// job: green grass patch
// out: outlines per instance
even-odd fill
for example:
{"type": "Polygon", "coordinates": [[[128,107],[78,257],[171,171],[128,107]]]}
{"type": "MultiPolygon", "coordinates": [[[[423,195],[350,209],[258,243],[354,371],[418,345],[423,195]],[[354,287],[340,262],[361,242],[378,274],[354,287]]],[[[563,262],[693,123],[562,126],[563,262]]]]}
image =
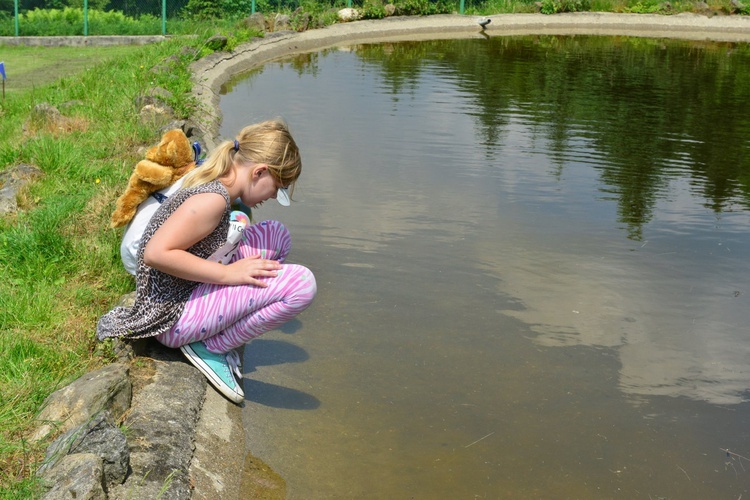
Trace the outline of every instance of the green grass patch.
{"type": "MultiPolygon", "coordinates": [[[[18,196],[19,213],[0,218],[0,343],[0,498],[32,498],[39,493],[34,475],[48,443],[29,444],[28,438],[36,427],[33,421],[47,395],[84,373],[110,361],[94,338],[97,318],[109,309],[120,295],[133,289],[133,279],[123,270],[118,253],[122,230],[109,229],[109,219],[116,200],[140,156],[139,148],[158,142],[159,131],[140,123],[135,98],[158,86],[174,94],[168,101],[179,117],[188,118],[194,111],[188,67],[208,36],[208,30],[204,35],[176,38],[149,46],[57,48],[2,47],[10,84],[15,74],[33,74],[23,86],[14,87],[0,104],[0,171],[24,163],[36,166],[43,174],[18,196]],[[50,130],[30,119],[32,109],[42,102],[57,107],[72,125],[63,130],[50,130]]],[[[251,36],[235,32],[234,37],[251,36]]]]}

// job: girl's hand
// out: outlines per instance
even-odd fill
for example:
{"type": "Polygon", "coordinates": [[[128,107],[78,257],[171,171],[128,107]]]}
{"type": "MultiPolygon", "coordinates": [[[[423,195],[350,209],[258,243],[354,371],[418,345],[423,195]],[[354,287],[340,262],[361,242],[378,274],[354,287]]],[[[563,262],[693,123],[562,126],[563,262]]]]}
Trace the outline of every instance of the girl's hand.
{"type": "Polygon", "coordinates": [[[222,282],[231,285],[238,285],[249,284],[261,287],[267,287],[269,283],[257,278],[276,277],[278,272],[282,267],[278,261],[265,259],[261,259],[259,255],[253,255],[248,257],[238,260],[226,266],[227,272],[227,278],[222,282]]]}

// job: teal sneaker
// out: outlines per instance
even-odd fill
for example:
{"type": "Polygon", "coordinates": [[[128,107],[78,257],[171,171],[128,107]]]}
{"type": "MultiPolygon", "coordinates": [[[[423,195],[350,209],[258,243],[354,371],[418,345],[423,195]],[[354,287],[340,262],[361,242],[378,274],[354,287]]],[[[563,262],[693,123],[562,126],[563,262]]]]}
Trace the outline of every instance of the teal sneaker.
{"type": "Polygon", "coordinates": [[[215,354],[207,350],[203,342],[199,341],[187,345],[181,346],[180,349],[190,362],[204,374],[212,385],[221,393],[233,402],[239,405],[244,399],[244,392],[234,376],[239,373],[239,357],[234,350],[226,354],[215,354]]]}

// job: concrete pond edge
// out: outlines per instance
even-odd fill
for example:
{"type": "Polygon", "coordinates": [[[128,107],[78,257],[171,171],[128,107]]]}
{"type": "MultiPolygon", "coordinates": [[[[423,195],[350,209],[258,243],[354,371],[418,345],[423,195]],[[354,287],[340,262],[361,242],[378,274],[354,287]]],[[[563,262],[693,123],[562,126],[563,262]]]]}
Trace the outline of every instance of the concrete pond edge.
{"type": "Polygon", "coordinates": [[[611,35],[737,42],[750,42],[750,16],[707,16],[696,14],[681,14],[670,16],[651,14],[623,14],[583,12],[551,15],[535,14],[504,14],[488,16],[492,21],[485,30],[480,29],[475,16],[441,15],[418,17],[393,17],[380,20],[368,20],[337,24],[324,28],[297,33],[289,32],[270,33],[263,38],[241,45],[231,52],[220,52],[209,55],[193,64],[193,93],[201,105],[202,112],[193,119],[208,132],[209,150],[216,144],[220,119],[219,104],[221,87],[237,74],[250,70],[270,61],[301,53],[320,50],[339,45],[451,38],[509,36],[532,34],[587,35],[611,35]]]}
{"type": "MultiPolygon", "coordinates": [[[[187,364],[177,351],[157,346],[152,340],[137,347],[124,347],[117,363],[86,375],[50,396],[38,418],[40,425],[36,438],[40,439],[68,421],[67,430],[79,429],[79,433],[111,428],[112,418],[106,415],[91,426],[96,414],[113,412],[114,419],[124,423],[130,452],[129,477],[121,484],[114,484],[91,498],[173,498],[238,498],[252,490],[254,498],[285,498],[283,479],[247,452],[242,408],[226,400],[210,387],[196,369],[187,364]],[[100,385],[90,414],[73,425],[69,409],[51,412],[53,396],[69,393],[76,384],[100,385]]],[[[191,118],[205,133],[206,148],[210,151],[223,139],[218,136],[221,117],[219,105],[221,88],[234,77],[268,62],[297,54],[343,45],[419,40],[535,34],[584,35],[613,35],[735,42],[750,42],[750,17],[682,14],[672,16],[640,14],[574,13],[553,15],[531,14],[507,14],[490,16],[492,23],[483,31],[474,16],[446,15],[419,17],[400,17],[344,23],[310,31],[269,33],[264,37],[241,45],[231,52],[217,52],[197,61],[191,66],[193,95],[199,103],[197,115],[191,118]]],[[[74,432],[63,445],[50,445],[47,462],[56,462],[57,473],[42,471],[50,489],[44,498],[69,498],[80,487],[69,484],[72,471],[77,471],[90,483],[105,482],[108,466],[112,477],[117,477],[116,459],[101,459],[94,450],[71,454],[71,443],[80,437],[74,432]]],[[[113,44],[112,36],[100,41],[91,38],[70,44],[79,45],[113,44]]],[[[122,39],[118,43],[152,43],[161,37],[146,42],[122,39]]],[[[113,442],[116,432],[105,439],[113,442]]],[[[80,403],[68,401],[69,408],[80,403]]],[[[4,39],[0,44],[15,44],[4,39]]]]}

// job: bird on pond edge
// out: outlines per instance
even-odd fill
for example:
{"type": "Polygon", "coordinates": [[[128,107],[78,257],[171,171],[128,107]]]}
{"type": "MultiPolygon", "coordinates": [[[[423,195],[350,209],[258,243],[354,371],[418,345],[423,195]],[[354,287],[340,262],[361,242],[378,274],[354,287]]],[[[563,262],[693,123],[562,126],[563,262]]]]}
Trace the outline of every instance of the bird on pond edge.
{"type": "Polygon", "coordinates": [[[477,22],[480,26],[482,30],[486,29],[487,25],[488,25],[491,23],[491,19],[489,18],[481,18],[477,20],[477,22]]]}

